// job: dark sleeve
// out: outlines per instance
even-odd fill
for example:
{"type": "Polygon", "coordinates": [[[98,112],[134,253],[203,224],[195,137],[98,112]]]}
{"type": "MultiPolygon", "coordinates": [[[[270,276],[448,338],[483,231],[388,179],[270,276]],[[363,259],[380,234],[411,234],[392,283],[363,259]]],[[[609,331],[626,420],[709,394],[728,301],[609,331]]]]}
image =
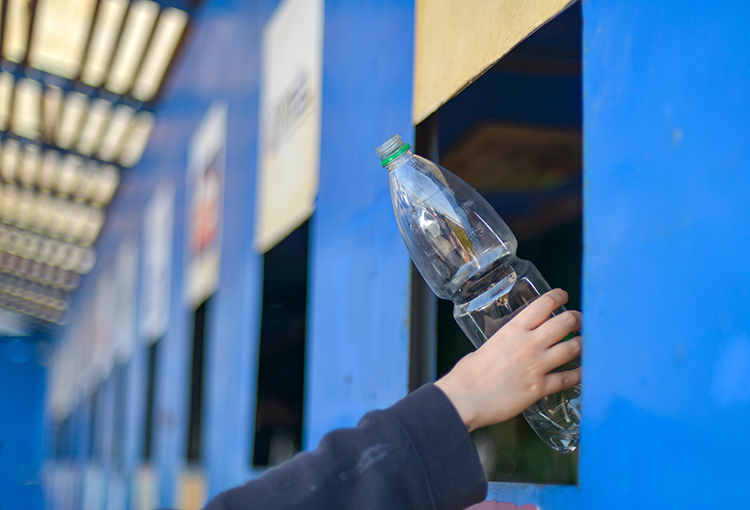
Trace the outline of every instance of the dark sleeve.
{"type": "Polygon", "coordinates": [[[299,454],[285,463],[268,471],[261,477],[219,495],[207,505],[206,510],[297,510],[338,509],[440,510],[461,509],[483,500],[487,491],[487,483],[472,440],[454,407],[442,391],[429,383],[387,409],[366,414],[356,428],[336,430],[326,435],[316,450],[299,454]]]}

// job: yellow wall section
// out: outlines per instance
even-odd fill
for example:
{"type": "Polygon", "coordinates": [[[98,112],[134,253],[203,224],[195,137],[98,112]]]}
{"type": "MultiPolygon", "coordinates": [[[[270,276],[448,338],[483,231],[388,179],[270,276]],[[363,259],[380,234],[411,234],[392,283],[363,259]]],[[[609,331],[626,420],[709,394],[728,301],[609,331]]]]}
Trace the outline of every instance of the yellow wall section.
{"type": "Polygon", "coordinates": [[[414,92],[413,97],[413,123],[417,124],[459,92],[525,38],[560,12],[572,2],[568,0],[475,0],[467,1],[445,0],[417,0],[416,5],[414,92]]]}

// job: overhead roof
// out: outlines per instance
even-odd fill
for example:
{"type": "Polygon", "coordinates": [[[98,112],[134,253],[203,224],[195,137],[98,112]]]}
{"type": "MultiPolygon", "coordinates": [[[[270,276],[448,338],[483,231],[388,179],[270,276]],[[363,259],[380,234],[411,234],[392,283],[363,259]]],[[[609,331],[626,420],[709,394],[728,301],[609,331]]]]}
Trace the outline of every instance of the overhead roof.
{"type": "Polygon", "coordinates": [[[81,275],[91,270],[96,260],[95,243],[106,217],[106,211],[125,171],[139,162],[154,125],[154,102],[195,6],[195,1],[105,0],[0,0],[0,211],[0,307],[6,310],[4,317],[26,316],[25,326],[32,328],[64,322],[71,292],[77,288],[81,275]]]}

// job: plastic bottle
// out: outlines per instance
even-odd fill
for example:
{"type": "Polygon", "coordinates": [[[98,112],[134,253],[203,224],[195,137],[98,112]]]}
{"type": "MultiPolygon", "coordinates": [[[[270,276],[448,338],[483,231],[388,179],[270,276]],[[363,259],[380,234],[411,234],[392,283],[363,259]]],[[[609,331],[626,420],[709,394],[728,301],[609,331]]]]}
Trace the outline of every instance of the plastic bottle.
{"type": "MultiPolygon", "coordinates": [[[[532,263],[516,257],[517,240],[504,221],[477,191],[446,169],[412,153],[409,146],[397,134],[375,150],[389,172],[392,203],[399,228],[411,257],[423,277],[437,296],[454,302],[454,318],[475,347],[479,347],[523,307],[551,288],[532,263]]],[[[524,417],[543,441],[560,452],[569,453],[575,450],[579,442],[580,419],[580,385],[541,399],[523,412],[524,417]]],[[[560,371],[570,370],[579,366],[579,359],[556,369],[560,371]]],[[[561,313],[565,309],[561,308],[554,313],[561,313]]]]}

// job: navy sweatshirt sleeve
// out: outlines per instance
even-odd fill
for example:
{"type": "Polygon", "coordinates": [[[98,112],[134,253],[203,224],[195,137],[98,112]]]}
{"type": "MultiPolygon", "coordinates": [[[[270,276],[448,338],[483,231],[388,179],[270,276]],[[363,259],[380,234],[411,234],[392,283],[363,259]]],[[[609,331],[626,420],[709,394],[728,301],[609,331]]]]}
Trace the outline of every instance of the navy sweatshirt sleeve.
{"type": "Polygon", "coordinates": [[[356,428],[336,430],[326,435],[316,450],[299,454],[285,463],[268,471],[260,478],[220,494],[207,505],[206,510],[290,510],[399,509],[440,510],[461,509],[483,500],[487,491],[487,482],[471,438],[452,404],[443,392],[429,383],[387,409],[370,412],[364,416],[356,428]]]}

